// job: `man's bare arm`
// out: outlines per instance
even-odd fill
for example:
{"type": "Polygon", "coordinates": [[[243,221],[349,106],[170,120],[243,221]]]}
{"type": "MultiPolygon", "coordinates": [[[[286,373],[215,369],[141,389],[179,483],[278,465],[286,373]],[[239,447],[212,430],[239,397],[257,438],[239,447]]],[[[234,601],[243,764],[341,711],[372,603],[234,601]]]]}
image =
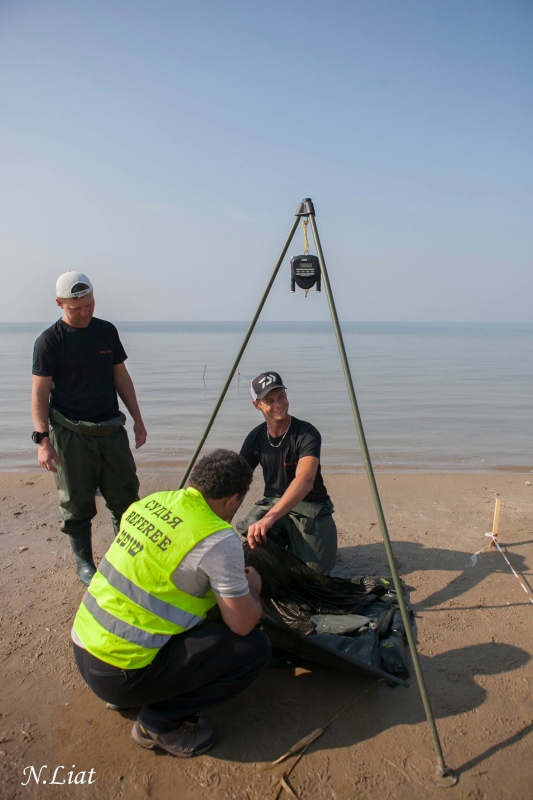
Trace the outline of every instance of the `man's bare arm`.
{"type": "Polygon", "coordinates": [[[247,537],[249,545],[253,548],[258,543],[265,541],[267,532],[277,520],[286,514],[312,490],[319,464],[319,458],[312,456],[305,456],[299,460],[294,478],[278,502],[268,512],[263,518],[249,527],[247,537]]]}
{"type": "Polygon", "coordinates": [[[113,365],[113,379],[115,388],[117,393],[129,412],[134,422],[135,446],[138,449],[146,442],[147,432],[143,422],[132,379],[124,363],[113,365]]]}
{"type": "MultiPolygon", "coordinates": [[[[49,430],[49,400],[52,383],[52,376],[40,376],[32,375],[32,414],[34,429],[40,432],[44,432],[49,430]]],[[[49,471],[57,472],[56,465],[61,467],[61,462],[55,449],[52,445],[49,437],[45,437],[38,446],[38,460],[40,465],[49,471]]]]}
{"type": "Polygon", "coordinates": [[[225,623],[236,634],[246,637],[260,620],[262,613],[262,608],[260,598],[261,580],[259,575],[255,569],[247,566],[246,571],[250,592],[245,595],[235,598],[224,597],[216,595],[216,600],[225,623]]]}

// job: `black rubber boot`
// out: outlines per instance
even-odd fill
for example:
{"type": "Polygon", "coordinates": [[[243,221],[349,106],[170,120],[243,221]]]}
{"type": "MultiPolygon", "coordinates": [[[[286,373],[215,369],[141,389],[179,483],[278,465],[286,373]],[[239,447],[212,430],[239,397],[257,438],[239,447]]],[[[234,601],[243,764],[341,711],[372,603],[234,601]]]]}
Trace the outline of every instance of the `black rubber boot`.
{"type": "Polygon", "coordinates": [[[96,568],[93,560],[91,534],[87,535],[75,537],[69,537],[73,553],[74,553],[76,564],[76,569],[82,583],[87,586],[90,584],[92,578],[96,572],[96,568]]]}

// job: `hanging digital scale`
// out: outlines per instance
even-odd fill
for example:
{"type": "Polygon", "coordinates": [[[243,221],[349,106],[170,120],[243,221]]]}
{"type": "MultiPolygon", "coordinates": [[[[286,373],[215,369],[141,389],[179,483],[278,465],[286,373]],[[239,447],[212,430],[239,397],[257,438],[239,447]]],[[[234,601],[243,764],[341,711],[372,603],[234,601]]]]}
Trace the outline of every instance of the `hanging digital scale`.
{"type": "Polygon", "coordinates": [[[308,254],[291,257],[291,292],[295,292],[295,285],[302,289],[308,291],[316,284],[316,291],[321,292],[321,276],[319,260],[317,256],[308,254]]]}
{"type": "Polygon", "coordinates": [[[304,254],[297,256],[291,257],[291,292],[295,292],[296,285],[305,291],[305,297],[311,288],[316,284],[316,291],[321,292],[321,274],[319,260],[317,256],[309,254],[309,245],[307,233],[308,218],[302,221],[302,226],[304,237],[304,254]]]}

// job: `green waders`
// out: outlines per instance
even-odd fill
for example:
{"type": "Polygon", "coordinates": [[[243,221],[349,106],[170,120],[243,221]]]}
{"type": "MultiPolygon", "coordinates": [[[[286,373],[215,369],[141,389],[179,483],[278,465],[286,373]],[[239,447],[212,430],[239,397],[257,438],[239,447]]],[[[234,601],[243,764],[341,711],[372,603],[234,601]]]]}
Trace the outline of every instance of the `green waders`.
{"type": "MultiPolygon", "coordinates": [[[[329,574],[335,565],[337,550],[337,529],[332,515],[334,510],[331,502],[317,503],[301,501],[288,514],[277,520],[269,530],[267,536],[293,553],[319,574],[329,574]]],[[[236,524],[236,529],[241,535],[246,536],[249,526],[258,521],[279,501],[280,497],[266,497],[257,503],[247,516],[236,524]]]]}
{"type": "Polygon", "coordinates": [[[104,423],[72,422],[50,408],[50,439],[58,454],[61,464],[54,476],[63,521],[61,530],[71,537],[71,543],[76,559],[78,573],[84,583],[88,583],[95,571],[91,545],[91,522],[97,511],[95,500],[96,490],[100,490],[111,513],[115,536],[118,531],[122,515],[129,505],[139,499],[138,493],[139,485],[135,464],[129,445],[127,433],[123,426],[126,420],[124,414],[104,423]]]}

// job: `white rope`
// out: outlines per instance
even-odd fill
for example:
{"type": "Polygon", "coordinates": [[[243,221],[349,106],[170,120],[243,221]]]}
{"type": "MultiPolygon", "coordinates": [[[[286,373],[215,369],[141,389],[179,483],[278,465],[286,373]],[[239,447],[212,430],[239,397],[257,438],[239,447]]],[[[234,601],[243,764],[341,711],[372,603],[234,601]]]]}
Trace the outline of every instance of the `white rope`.
{"type": "Polygon", "coordinates": [[[528,589],[512,566],[507,557],[501,548],[498,542],[497,538],[497,534],[490,532],[485,534],[485,536],[491,538],[492,541],[505,560],[512,572],[515,576],[528,597],[528,598],[533,605],[533,598],[530,593],[528,589]]]}

